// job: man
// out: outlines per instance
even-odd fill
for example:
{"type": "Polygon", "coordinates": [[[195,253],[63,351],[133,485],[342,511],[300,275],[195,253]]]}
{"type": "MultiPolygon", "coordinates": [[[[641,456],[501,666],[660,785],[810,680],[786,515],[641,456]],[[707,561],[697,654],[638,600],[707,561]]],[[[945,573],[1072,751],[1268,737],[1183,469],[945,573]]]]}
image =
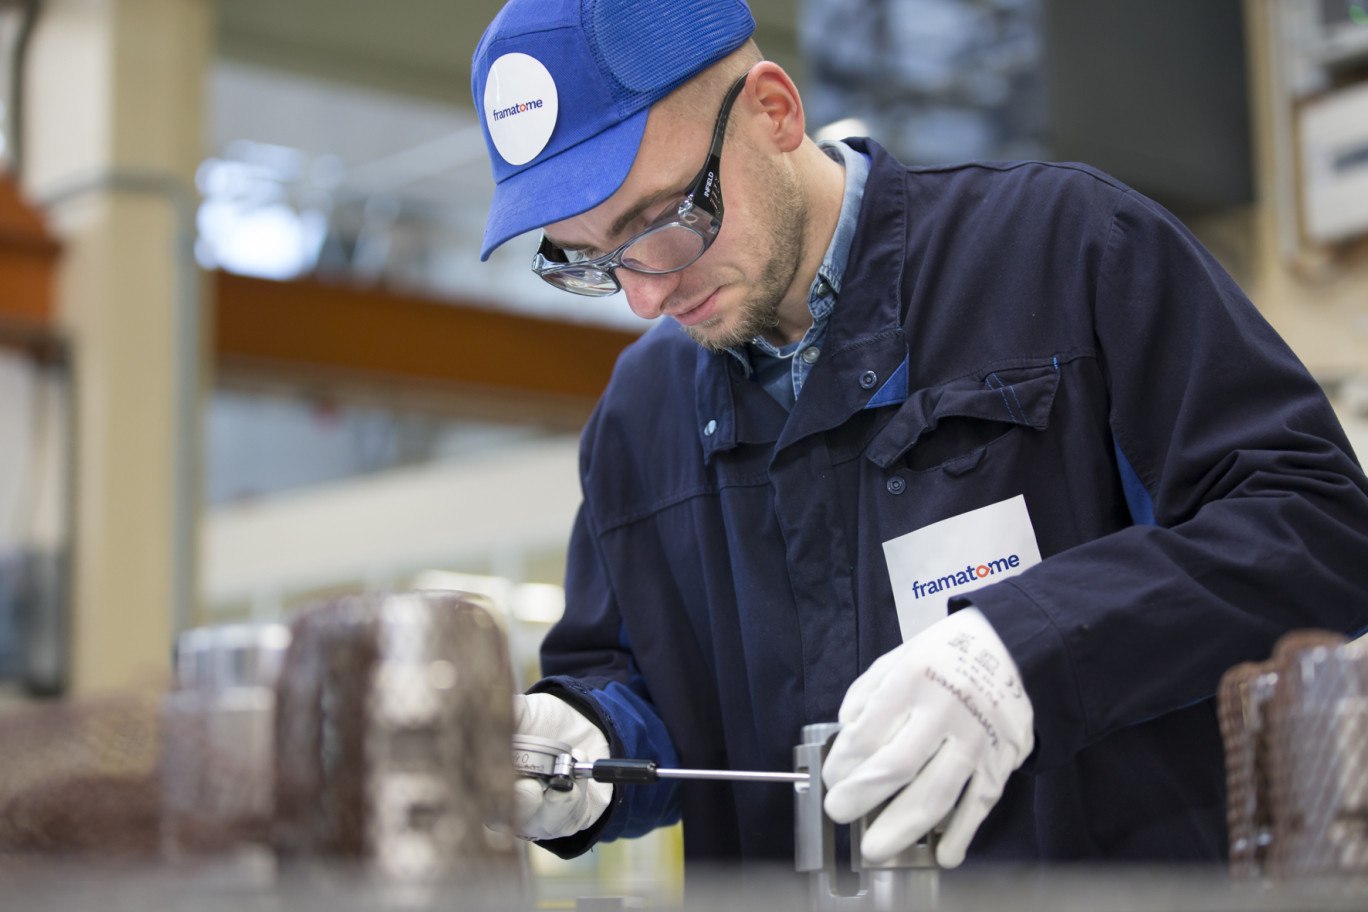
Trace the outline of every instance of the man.
{"type": "MultiPolygon", "coordinates": [[[[544,678],[516,706],[518,730],[571,743],[579,760],[636,756],[667,766],[786,770],[804,723],[843,722],[822,772],[831,817],[847,822],[895,796],[862,843],[867,857],[886,858],[946,818],[938,860],[1224,859],[1224,767],[1212,696],[1224,670],[1266,656],[1282,631],[1302,626],[1354,631],[1368,623],[1368,486],[1321,391],[1224,272],[1169,213],[1113,180],[1083,166],[1027,163],[905,169],[869,139],[815,145],[794,82],[749,41],[754,24],[742,0],[511,0],[474,52],[472,90],[484,122],[497,187],[481,255],[525,231],[544,229],[533,267],[548,282],[581,295],[623,292],[634,313],[660,322],[625,352],[582,438],[583,504],[570,546],[566,613],[543,647],[544,678]]],[[[520,830],[562,856],[680,819],[690,859],[792,859],[792,794],[785,786],[707,783],[619,787],[581,782],[567,794],[519,783],[520,830]]]]}

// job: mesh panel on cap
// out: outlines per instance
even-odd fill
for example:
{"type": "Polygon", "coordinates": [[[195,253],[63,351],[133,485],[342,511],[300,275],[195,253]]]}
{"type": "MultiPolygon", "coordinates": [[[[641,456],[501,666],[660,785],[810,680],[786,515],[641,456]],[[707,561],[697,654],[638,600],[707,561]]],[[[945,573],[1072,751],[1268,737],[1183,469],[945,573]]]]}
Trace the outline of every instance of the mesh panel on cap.
{"type": "Polygon", "coordinates": [[[622,100],[631,103],[634,109],[654,103],[691,77],[741,45],[754,31],[754,21],[743,2],[708,0],[667,0],[657,3],[645,3],[640,0],[592,0],[585,4],[584,26],[606,72],[612,75],[624,89],[622,100]]]}

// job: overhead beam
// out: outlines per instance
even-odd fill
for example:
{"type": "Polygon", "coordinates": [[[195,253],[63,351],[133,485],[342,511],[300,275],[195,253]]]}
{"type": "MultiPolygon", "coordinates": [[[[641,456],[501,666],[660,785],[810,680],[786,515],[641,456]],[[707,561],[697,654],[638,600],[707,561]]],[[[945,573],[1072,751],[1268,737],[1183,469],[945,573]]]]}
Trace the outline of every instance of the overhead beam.
{"type": "Polygon", "coordinates": [[[218,383],[229,386],[279,386],[337,395],[344,398],[380,400],[476,417],[538,422],[552,427],[575,428],[582,424],[605,387],[619,352],[638,336],[620,330],[534,318],[466,304],[424,299],[381,289],[358,288],[307,280],[279,282],[215,271],[216,298],[213,341],[218,383]]]}

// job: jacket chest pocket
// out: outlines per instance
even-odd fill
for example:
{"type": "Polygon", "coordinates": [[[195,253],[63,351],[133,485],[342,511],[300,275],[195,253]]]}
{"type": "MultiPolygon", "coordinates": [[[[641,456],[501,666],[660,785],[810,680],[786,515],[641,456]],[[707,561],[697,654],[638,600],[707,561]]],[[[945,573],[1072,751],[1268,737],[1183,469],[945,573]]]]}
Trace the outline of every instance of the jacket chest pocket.
{"type": "Polygon", "coordinates": [[[970,471],[977,466],[991,445],[1010,434],[1026,429],[1045,430],[1061,376],[1052,362],[1041,365],[995,370],[973,374],[913,393],[900,407],[889,423],[874,436],[866,450],[866,457],[883,469],[905,469],[916,473],[936,469],[955,475],[970,471]]]}

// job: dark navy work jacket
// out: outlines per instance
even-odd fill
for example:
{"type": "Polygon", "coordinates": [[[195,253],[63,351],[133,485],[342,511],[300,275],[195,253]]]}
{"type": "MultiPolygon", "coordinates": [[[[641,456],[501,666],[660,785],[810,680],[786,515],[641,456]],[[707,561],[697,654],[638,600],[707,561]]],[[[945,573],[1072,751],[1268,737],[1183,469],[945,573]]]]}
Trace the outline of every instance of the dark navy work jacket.
{"type": "MultiPolygon", "coordinates": [[[[570,546],[566,615],[544,643],[542,689],[568,698],[606,728],[614,754],[691,767],[787,771],[803,724],[834,720],[849,683],[901,640],[882,543],[947,518],[1023,494],[1043,561],[1020,575],[970,593],[1019,665],[1034,709],[1035,749],[973,841],[969,858],[1217,860],[1226,856],[1223,760],[1213,698],[1221,674],[1237,662],[1266,658],[1284,630],[1315,626],[1353,633],[1368,623],[1368,485],[1321,390],[1224,271],[1170,213],[1119,183],[1084,166],[1028,163],[907,169],[870,141],[851,141],[873,161],[846,274],[820,357],[789,414],[728,355],[705,352],[668,320],[625,351],[582,439],[583,504],[570,546]]],[[[545,845],[564,855],[682,818],[688,859],[792,860],[792,790],[780,784],[619,786],[609,810],[591,830],[545,845]]]]}

